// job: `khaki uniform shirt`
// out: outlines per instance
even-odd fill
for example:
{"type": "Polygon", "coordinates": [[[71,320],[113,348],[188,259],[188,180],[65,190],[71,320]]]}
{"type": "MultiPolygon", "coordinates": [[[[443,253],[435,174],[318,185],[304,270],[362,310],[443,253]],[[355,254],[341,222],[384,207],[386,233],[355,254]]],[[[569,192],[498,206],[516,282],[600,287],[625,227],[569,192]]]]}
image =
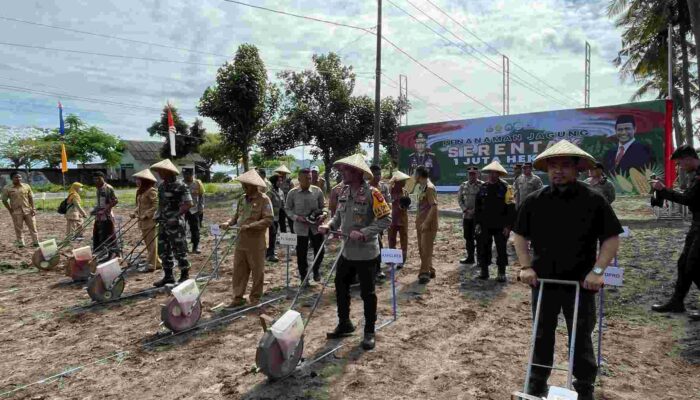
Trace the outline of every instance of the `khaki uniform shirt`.
{"type": "Polygon", "coordinates": [[[118,201],[116,194],[113,187],[106,183],[102,187],[96,189],[96,202],[95,211],[105,211],[109,208],[109,213],[102,213],[96,216],[96,220],[99,221],[112,220],[113,218],[112,208],[117,205],[118,201]]]}
{"type": "Polygon", "coordinates": [[[473,184],[468,181],[463,182],[459,187],[458,198],[459,205],[464,214],[463,215],[463,219],[473,219],[474,214],[475,204],[476,197],[480,190],[480,189],[484,182],[477,179],[473,184]]]}
{"type": "Polygon", "coordinates": [[[518,177],[514,182],[514,188],[516,204],[519,207],[528,195],[542,188],[543,186],[542,180],[537,176],[533,174],[529,177],[523,174],[518,177]]]}
{"type": "Polygon", "coordinates": [[[408,192],[404,187],[400,191],[392,189],[391,193],[392,203],[392,216],[391,227],[408,227],[408,209],[400,208],[400,199],[403,197],[410,197],[408,192]]]}
{"type": "Polygon", "coordinates": [[[285,206],[285,210],[288,217],[294,221],[294,232],[300,236],[318,235],[318,226],[306,223],[300,222],[296,220],[297,216],[306,217],[312,212],[318,210],[323,210],[325,206],[325,199],[322,191],[318,186],[310,185],[307,190],[303,190],[299,187],[292,188],[286,198],[285,206]]]}
{"type": "Polygon", "coordinates": [[[429,179],[425,186],[419,186],[418,205],[418,214],[416,218],[416,226],[419,230],[425,222],[429,231],[437,231],[438,227],[438,214],[436,211],[428,222],[427,219],[433,206],[437,207],[438,203],[436,189],[432,182],[429,179]]]}
{"type": "Polygon", "coordinates": [[[158,205],[158,193],[156,187],[151,187],[146,191],[136,196],[136,214],[138,221],[139,227],[143,227],[147,228],[156,224],[154,218],[158,205]]]}
{"type": "Polygon", "coordinates": [[[191,196],[193,200],[193,205],[190,209],[189,212],[193,214],[200,212],[204,210],[204,197],[205,189],[202,181],[198,179],[194,179],[192,183],[187,184],[189,188],[191,196]]]}
{"type": "Polygon", "coordinates": [[[334,216],[336,212],[338,204],[338,198],[340,194],[341,191],[345,185],[341,182],[332,188],[329,197],[329,203],[328,207],[331,213],[331,216],[334,216]]]}
{"type": "Polygon", "coordinates": [[[2,201],[6,203],[9,199],[11,215],[30,215],[32,211],[32,206],[30,201],[30,197],[33,201],[33,193],[30,185],[21,182],[19,187],[12,184],[8,185],[3,189],[2,196],[2,201]]]}
{"type": "Polygon", "coordinates": [[[366,241],[357,241],[344,238],[345,246],[342,254],[345,259],[352,260],[369,260],[376,259],[380,253],[377,236],[390,226],[391,220],[391,209],[379,190],[372,188],[365,182],[354,192],[348,184],[343,187],[338,198],[338,208],[336,213],[329,225],[332,230],[341,230],[343,234],[348,235],[353,231],[357,230],[363,233],[366,241]]]}
{"type": "Polygon", "coordinates": [[[267,195],[261,193],[257,193],[251,197],[242,196],[238,201],[236,212],[231,221],[232,224],[238,223],[239,233],[236,242],[236,249],[254,251],[263,250],[267,248],[268,235],[267,234],[268,228],[273,224],[273,214],[271,201],[267,195]],[[249,226],[244,231],[240,228],[245,225],[249,226]]]}

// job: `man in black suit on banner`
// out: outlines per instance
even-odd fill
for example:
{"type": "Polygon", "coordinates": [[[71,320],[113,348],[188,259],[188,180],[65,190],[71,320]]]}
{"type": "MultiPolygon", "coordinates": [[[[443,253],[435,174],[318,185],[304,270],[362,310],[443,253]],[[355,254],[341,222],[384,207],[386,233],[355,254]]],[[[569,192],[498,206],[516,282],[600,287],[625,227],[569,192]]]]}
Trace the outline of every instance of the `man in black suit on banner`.
{"type": "Polygon", "coordinates": [[[651,149],[646,145],[635,140],[636,125],[634,116],[630,115],[619,115],[615,124],[615,132],[618,142],[617,147],[606,152],[604,159],[605,169],[610,173],[628,173],[630,168],[635,168],[641,171],[644,167],[654,162],[654,156],[651,149]]]}

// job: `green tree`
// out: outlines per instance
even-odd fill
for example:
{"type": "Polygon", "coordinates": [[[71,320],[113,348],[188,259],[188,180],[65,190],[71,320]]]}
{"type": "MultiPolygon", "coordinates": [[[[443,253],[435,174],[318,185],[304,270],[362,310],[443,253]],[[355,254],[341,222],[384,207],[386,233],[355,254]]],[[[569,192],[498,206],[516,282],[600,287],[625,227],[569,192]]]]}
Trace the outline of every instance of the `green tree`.
{"type": "MultiPolygon", "coordinates": [[[[84,165],[98,158],[103,160],[107,165],[112,166],[119,164],[124,146],[119,138],[103,131],[102,129],[95,126],[89,126],[77,116],[72,114],[65,118],[65,126],[66,126],[64,138],[66,149],[68,159],[84,165]]],[[[58,130],[54,130],[46,139],[50,144],[48,147],[51,154],[57,154],[60,161],[60,137],[58,130]]],[[[52,157],[45,160],[50,163],[54,163],[55,159],[52,157]]]]}
{"type": "Polygon", "coordinates": [[[42,158],[43,153],[40,145],[40,141],[45,132],[38,128],[33,128],[20,132],[12,131],[4,126],[0,131],[0,158],[8,160],[11,166],[16,169],[24,168],[28,171],[43,161],[42,158]]]}
{"type": "Polygon", "coordinates": [[[258,135],[275,117],[279,104],[279,90],[268,81],[266,69],[257,49],[254,45],[244,44],[238,48],[233,62],[228,62],[219,68],[215,85],[208,87],[204,92],[197,107],[200,114],[213,119],[219,126],[225,142],[234,146],[237,151],[241,156],[244,170],[248,171],[249,163],[249,152],[258,135]]]}
{"type": "Polygon", "coordinates": [[[176,132],[176,138],[175,143],[176,149],[176,157],[170,156],[170,143],[168,129],[168,105],[165,105],[161,114],[159,120],[154,122],[147,130],[150,136],[160,136],[166,139],[161,151],[161,157],[166,158],[181,158],[187,156],[188,154],[196,152],[198,147],[204,141],[205,130],[200,119],[195,119],[192,128],[182,119],[176,107],[171,105],[169,106],[171,111],[176,132]]]}
{"type": "Polygon", "coordinates": [[[204,138],[204,142],[199,147],[199,154],[203,159],[208,172],[207,177],[208,181],[211,169],[214,164],[229,164],[232,162],[231,155],[236,153],[231,146],[224,143],[219,133],[207,133],[204,138]]]}

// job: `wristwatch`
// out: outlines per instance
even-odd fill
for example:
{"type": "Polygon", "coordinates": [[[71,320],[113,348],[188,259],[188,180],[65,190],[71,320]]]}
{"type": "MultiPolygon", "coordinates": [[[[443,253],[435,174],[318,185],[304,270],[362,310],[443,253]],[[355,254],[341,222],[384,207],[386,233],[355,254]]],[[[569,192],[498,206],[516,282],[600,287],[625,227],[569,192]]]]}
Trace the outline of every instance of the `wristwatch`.
{"type": "Polygon", "coordinates": [[[605,270],[606,269],[598,266],[594,266],[594,267],[592,270],[592,272],[596,275],[602,276],[604,274],[605,270]]]}

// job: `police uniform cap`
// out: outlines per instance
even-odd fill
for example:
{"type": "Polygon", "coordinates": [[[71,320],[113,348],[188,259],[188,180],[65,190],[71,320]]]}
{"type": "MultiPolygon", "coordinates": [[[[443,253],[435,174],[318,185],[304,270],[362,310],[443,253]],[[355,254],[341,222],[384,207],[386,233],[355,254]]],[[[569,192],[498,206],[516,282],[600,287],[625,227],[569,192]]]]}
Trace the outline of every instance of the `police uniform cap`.
{"type": "Polygon", "coordinates": [[[686,144],[680,146],[672,153],[671,160],[674,160],[687,157],[698,159],[697,151],[691,146],[686,144]]]}
{"type": "Polygon", "coordinates": [[[418,138],[427,139],[427,134],[424,132],[420,131],[415,134],[415,139],[420,139],[418,138]]]}

